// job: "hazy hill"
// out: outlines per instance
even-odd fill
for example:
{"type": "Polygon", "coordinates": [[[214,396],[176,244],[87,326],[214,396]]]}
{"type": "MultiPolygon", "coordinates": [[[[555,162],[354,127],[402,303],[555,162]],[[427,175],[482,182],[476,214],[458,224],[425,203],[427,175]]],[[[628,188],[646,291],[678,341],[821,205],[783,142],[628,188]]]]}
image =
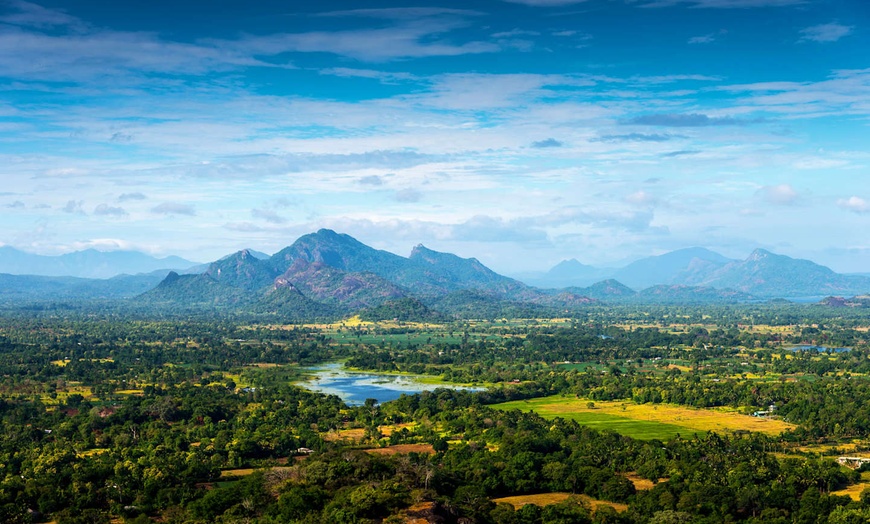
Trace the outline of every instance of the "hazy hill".
{"type": "Polygon", "coordinates": [[[544,273],[528,273],[519,278],[524,282],[538,287],[549,288],[584,287],[608,278],[617,270],[610,268],[600,268],[584,264],[575,259],[570,259],[561,262],[544,273]]]}
{"type": "Polygon", "coordinates": [[[51,300],[116,300],[134,297],[155,287],[166,277],[168,271],[158,271],[150,273],[137,275],[121,275],[107,279],[88,279],[76,277],[61,277],[0,274],[0,301],[7,303],[16,302],[27,302],[51,300]]]}
{"type": "Polygon", "coordinates": [[[568,288],[573,292],[606,302],[619,301],[632,298],[637,295],[636,291],[613,279],[608,279],[584,288],[568,288]]]}
{"type": "MultiPolygon", "coordinates": [[[[613,271],[611,278],[589,287],[571,286],[571,290],[590,297],[606,301],[616,301],[632,296],[625,288],[613,287],[613,283],[643,291],[635,299],[646,301],[664,301],[669,293],[668,302],[678,301],[682,297],[694,302],[698,300],[741,300],[747,296],[762,298],[792,298],[834,295],[850,296],[870,292],[870,277],[862,275],[845,275],[836,273],[828,268],[807,260],[794,259],[758,248],[744,260],[734,260],[703,248],[687,248],[657,256],[644,258],[613,271]],[[731,296],[699,291],[689,291],[687,287],[737,291],[744,295],[731,296]]],[[[560,281],[583,280],[595,269],[575,261],[566,261],[554,267],[548,274],[559,275],[560,281]],[[572,277],[572,271],[577,271],[576,276],[572,277]]]]}
{"type": "Polygon", "coordinates": [[[708,272],[703,272],[690,276],[684,276],[681,283],[719,288],[729,288],[763,297],[790,297],[840,295],[855,295],[870,291],[870,277],[838,274],[826,267],[808,260],[796,259],[783,255],[778,255],[762,249],[756,249],[744,261],[734,261],[708,272]]]}
{"type": "Polygon", "coordinates": [[[640,259],[616,271],[611,277],[634,289],[644,289],[655,285],[677,283],[676,279],[693,265],[697,266],[704,265],[709,268],[721,266],[733,261],[724,256],[704,248],[694,247],[670,252],[661,255],[640,259]]]}
{"type": "Polygon", "coordinates": [[[181,270],[196,265],[196,263],[174,256],[158,258],[136,251],[121,251],[103,252],[91,249],[55,256],[38,255],[24,252],[8,246],[2,246],[0,250],[0,273],[19,275],[64,276],[105,279],[122,274],[132,274],[147,273],[158,270],[181,270]]]}

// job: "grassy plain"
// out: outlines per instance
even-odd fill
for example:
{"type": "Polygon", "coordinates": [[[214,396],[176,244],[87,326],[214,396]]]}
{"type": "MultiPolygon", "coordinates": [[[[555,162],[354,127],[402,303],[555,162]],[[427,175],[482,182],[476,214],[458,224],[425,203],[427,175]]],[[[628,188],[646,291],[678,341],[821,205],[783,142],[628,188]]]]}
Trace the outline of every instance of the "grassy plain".
{"type": "Polygon", "coordinates": [[[533,411],[547,418],[562,417],[596,429],[609,429],[637,439],[668,439],[677,435],[686,436],[701,432],[711,431],[723,433],[732,433],[736,431],[755,431],[775,436],[795,426],[779,420],[748,416],[733,411],[700,409],[667,404],[639,404],[628,401],[613,401],[605,402],[559,396],[508,402],[495,405],[498,409],[519,409],[523,411],[533,411]]]}
{"type": "Polygon", "coordinates": [[[843,489],[832,492],[831,495],[848,496],[857,501],[860,500],[861,494],[864,490],[870,488],[870,472],[863,472],[861,475],[861,482],[848,486],[843,489]]]}
{"type": "Polygon", "coordinates": [[[593,510],[597,510],[600,506],[610,506],[618,512],[622,512],[627,510],[628,506],[624,504],[594,499],[585,495],[578,495],[562,492],[555,492],[551,493],[546,493],[505,497],[493,499],[494,503],[509,503],[517,509],[528,504],[533,504],[539,506],[545,506],[562,502],[572,497],[583,503],[588,504],[593,510]]]}

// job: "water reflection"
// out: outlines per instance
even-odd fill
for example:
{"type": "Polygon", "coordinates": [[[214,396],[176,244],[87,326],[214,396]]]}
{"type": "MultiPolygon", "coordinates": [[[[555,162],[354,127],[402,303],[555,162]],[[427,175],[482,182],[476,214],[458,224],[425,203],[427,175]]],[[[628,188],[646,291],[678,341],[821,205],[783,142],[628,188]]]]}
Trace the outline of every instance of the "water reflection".
{"type": "Polygon", "coordinates": [[[399,398],[403,394],[412,394],[442,388],[476,390],[482,390],[478,388],[445,384],[429,384],[420,382],[419,377],[412,375],[384,375],[371,373],[347,371],[341,363],[333,363],[308,369],[314,379],[299,384],[306,388],[315,391],[339,396],[347,405],[361,405],[369,398],[373,398],[382,403],[399,398]]]}

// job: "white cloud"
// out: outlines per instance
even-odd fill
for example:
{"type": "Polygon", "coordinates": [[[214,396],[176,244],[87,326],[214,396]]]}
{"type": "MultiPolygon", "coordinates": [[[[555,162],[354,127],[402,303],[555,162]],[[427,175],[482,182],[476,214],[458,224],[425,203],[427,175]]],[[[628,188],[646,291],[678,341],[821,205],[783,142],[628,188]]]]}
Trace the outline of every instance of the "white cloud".
{"type": "Polygon", "coordinates": [[[195,208],[189,204],[169,202],[165,202],[156,206],[151,209],[152,213],[167,215],[183,215],[192,216],[196,215],[195,208]]]}
{"type": "Polygon", "coordinates": [[[862,214],[870,213],[870,202],[868,202],[863,198],[855,196],[852,196],[847,199],[841,199],[837,201],[838,206],[844,209],[855,213],[862,214]]]}
{"type": "Polygon", "coordinates": [[[640,190],[630,194],[625,197],[625,201],[630,204],[640,206],[648,206],[653,205],[657,202],[657,198],[653,195],[648,192],[640,190]]]}
{"type": "Polygon", "coordinates": [[[848,35],[852,32],[853,26],[845,26],[832,21],[831,23],[817,25],[806,28],[800,31],[801,35],[801,41],[810,41],[824,43],[831,42],[835,42],[848,35]]]}
{"type": "Polygon", "coordinates": [[[287,222],[287,219],[286,219],[275,212],[270,210],[264,209],[260,209],[254,208],[251,212],[252,217],[261,219],[267,222],[275,224],[283,224],[287,222]]]}
{"type": "Polygon", "coordinates": [[[707,35],[691,37],[688,41],[688,44],[705,44],[714,42],[716,39],[714,34],[707,34],[707,35]]]}
{"type": "Polygon", "coordinates": [[[769,203],[777,205],[791,205],[796,203],[799,199],[800,195],[790,184],[781,184],[780,185],[770,186],[765,186],[759,189],[757,194],[761,196],[769,203]]]}
{"type": "Polygon", "coordinates": [[[62,209],[64,213],[79,214],[84,214],[82,207],[84,202],[80,200],[69,200],[62,209]]]}
{"type": "Polygon", "coordinates": [[[586,2],[588,0],[503,0],[512,3],[514,3],[537,7],[557,7],[578,4],[586,2]]]}
{"type": "Polygon", "coordinates": [[[119,217],[128,215],[127,211],[120,207],[110,206],[104,203],[105,204],[99,204],[94,210],[94,215],[110,216],[114,216],[119,217]]]}
{"type": "Polygon", "coordinates": [[[7,0],[6,5],[10,7],[13,11],[0,17],[0,21],[13,25],[47,28],[61,26],[70,26],[81,28],[84,26],[83,22],[77,18],[67,14],[65,11],[46,8],[33,3],[19,0],[7,0]]]}
{"type": "Polygon", "coordinates": [[[807,3],[808,0],[652,0],[642,6],[647,7],[668,7],[683,4],[688,4],[692,7],[701,8],[736,9],[772,7],[785,7],[807,3]]]}

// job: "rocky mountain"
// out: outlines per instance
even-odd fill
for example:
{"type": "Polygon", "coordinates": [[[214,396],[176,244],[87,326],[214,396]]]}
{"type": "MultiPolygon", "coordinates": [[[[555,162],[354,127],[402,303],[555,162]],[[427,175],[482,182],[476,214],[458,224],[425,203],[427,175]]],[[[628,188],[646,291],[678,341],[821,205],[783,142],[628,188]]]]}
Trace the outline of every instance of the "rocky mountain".
{"type": "Polygon", "coordinates": [[[166,305],[196,304],[200,306],[211,304],[217,307],[262,307],[265,303],[280,309],[282,297],[296,301],[301,296],[315,304],[338,311],[352,311],[364,308],[376,308],[387,302],[411,304],[400,300],[410,298],[430,303],[457,291],[468,290],[483,294],[489,301],[532,304],[545,308],[575,308],[591,303],[591,299],[570,292],[548,293],[495,273],[475,259],[464,259],[453,254],[437,252],[418,244],[407,258],[370,247],[347,235],[324,229],[299,238],[296,242],[267,259],[261,259],[247,249],[213,262],[201,274],[189,275],[170,274],[158,287],[142,296],[143,301],[166,305]]]}
{"type": "MultiPolygon", "coordinates": [[[[473,316],[516,316],[569,313],[595,303],[730,303],[778,297],[853,296],[870,291],[870,277],[838,274],[823,266],[758,249],[744,261],[730,260],[706,249],[694,248],[643,259],[616,271],[635,286],[617,279],[605,279],[585,287],[575,286],[557,289],[539,289],[492,271],[478,260],[435,251],[418,244],[407,258],[368,246],[349,236],[324,229],[299,238],[296,242],[272,256],[245,249],[220,259],[192,273],[161,271],[133,276],[126,275],[101,280],[61,277],[0,275],[0,300],[5,304],[30,301],[120,300],[135,296],[129,306],[182,312],[187,310],[242,312],[301,319],[333,316],[366,310],[376,316],[434,318],[445,313],[473,316]],[[637,290],[643,283],[666,280],[637,290]]],[[[576,260],[561,263],[552,274],[570,280],[571,270],[591,271],[576,260]]]]}
{"type": "Polygon", "coordinates": [[[24,252],[8,246],[1,246],[0,251],[0,273],[18,275],[63,276],[86,278],[107,279],[118,275],[148,273],[159,270],[182,270],[197,264],[178,257],[156,258],[140,252],[132,251],[121,251],[103,252],[91,249],[55,256],[38,255],[24,252]]]}

